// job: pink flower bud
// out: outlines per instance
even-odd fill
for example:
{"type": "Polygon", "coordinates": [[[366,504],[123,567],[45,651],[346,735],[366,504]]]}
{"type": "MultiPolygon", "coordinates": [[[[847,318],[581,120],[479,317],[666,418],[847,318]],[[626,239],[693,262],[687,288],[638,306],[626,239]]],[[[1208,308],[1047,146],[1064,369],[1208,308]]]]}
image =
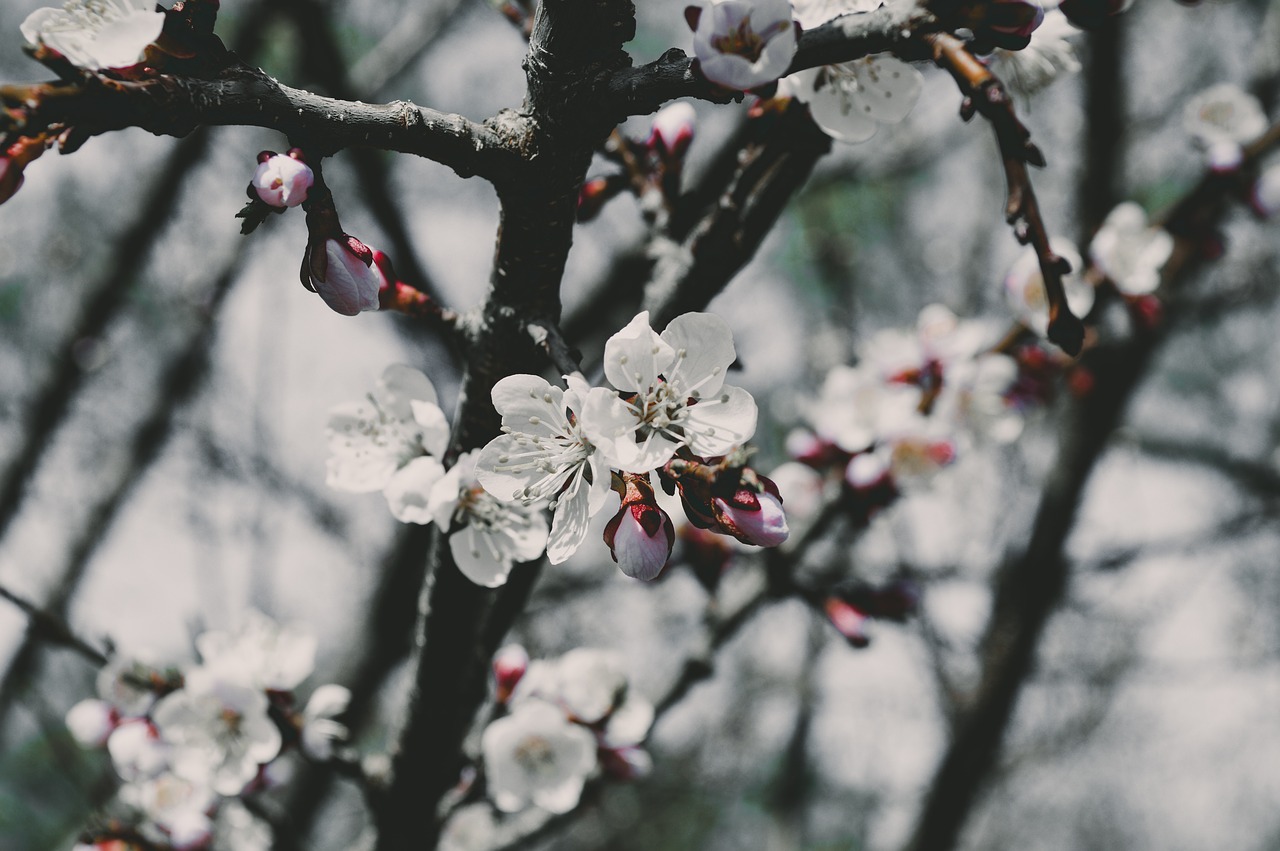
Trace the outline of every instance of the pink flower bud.
{"type": "Polygon", "coordinates": [[[295,156],[275,154],[262,152],[269,155],[265,160],[260,157],[253,181],[253,186],[256,193],[263,202],[274,207],[294,207],[304,202],[307,198],[308,191],[314,182],[314,174],[311,168],[295,156]]]}
{"type": "Polygon", "coordinates": [[[731,499],[716,497],[712,499],[712,507],[721,530],[747,544],[765,547],[778,546],[788,538],[789,530],[776,484],[764,477],[757,477],[766,489],[761,493],[748,486],[740,486],[731,499]]]}
{"type": "Polygon", "coordinates": [[[696,113],[693,107],[686,102],[681,101],[670,104],[659,111],[654,119],[648,145],[662,158],[678,158],[683,156],[693,139],[696,121],[696,113]]]}
{"type": "Polygon", "coordinates": [[[675,534],[669,516],[655,503],[650,489],[647,499],[638,499],[629,503],[625,499],[617,514],[607,523],[604,538],[621,570],[629,576],[647,581],[657,578],[669,559],[674,544],[675,534]]]}
{"type": "Polygon", "coordinates": [[[1206,163],[1210,170],[1216,174],[1231,174],[1240,168],[1244,160],[1244,152],[1240,144],[1231,140],[1220,140],[1210,144],[1205,152],[1206,163]]]}
{"type": "Polygon", "coordinates": [[[379,294],[383,281],[381,274],[373,265],[374,251],[357,239],[343,233],[339,238],[327,238],[322,245],[323,251],[317,251],[315,243],[309,244],[303,260],[301,280],[308,289],[319,294],[329,307],[340,314],[353,316],[363,311],[377,310],[379,306],[379,294]]]}
{"type": "Polygon", "coordinates": [[[527,670],[530,659],[526,650],[521,645],[511,644],[500,649],[494,657],[492,667],[496,688],[496,699],[499,704],[505,704],[510,698],[514,690],[527,670]]]}
{"type": "Polygon", "coordinates": [[[824,610],[833,626],[846,638],[852,646],[861,648],[869,645],[870,639],[865,630],[868,618],[856,608],[848,603],[836,597],[828,597],[824,603],[824,610]]]}

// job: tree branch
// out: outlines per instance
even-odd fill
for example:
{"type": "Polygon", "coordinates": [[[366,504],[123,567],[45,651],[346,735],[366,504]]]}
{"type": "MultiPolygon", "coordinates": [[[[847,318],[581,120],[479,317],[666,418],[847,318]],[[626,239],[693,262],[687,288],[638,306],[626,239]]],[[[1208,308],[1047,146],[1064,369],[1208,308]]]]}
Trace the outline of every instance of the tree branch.
{"type": "Polygon", "coordinates": [[[51,127],[72,126],[78,139],[135,126],[158,135],[184,136],[201,126],[241,125],[277,130],[299,146],[326,156],[349,146],[404,152],[440,162],[464,177],[478,175],[494,181],[509,175],[522,156],[509,143],[510,114],[503,114],[484,124],[401,101],[384,104],[368,104],[325,97],[279,83],[261,70],[235,62],[210,79],[163,75],[137,82],[90,77],[82,84],[36,84],[24,86],[0,86],[0,101],[25,113],[24,121],[2,129],[31,134],[51,127]]]}
{"type": "Polygon", "coordinates": [[[1048,338],[1072,356],[1079,355],[1083,345],[1084,327],[1080,319],[1072,314],[1067,304],[1062,275],[1071,270],[1068,262],[1053,252],[1027,170],[1028,165],[1044,166],[1044,158],[1038,148],[1029,141],[1030,133],[1016,117],[1011,99],[998,79],[966,49],[965,43],[950,34],[937,33],[924,36],[923,42],[932,48],[935,64],[951,73],[966,98],[961,114],[968,119],[975,110],[987,119],[995,133],[1008,183],[1006,217],[1020,243],[1032,245],[1037,255],[1049,304],[1048,338]]]}
{"type": "Polygon", "coordinates": [[[23,612],[29,620],[28,634],[31,638],[73,650],[94,665],[100,667],[105,666],[109,661],[107,655],[92,644],[76,635],[62,619],[44,610],[0,584],[0,597],[11,603],[23,612]]]}
{"type": "MultiPolygon", "coordinates": [[[[801,34],[796,55],[786,74],[813,67],[850,61],[878,53],[891,51],[907,58],[927,60],[929,56],[912,39],[921,34],[937,30],[942,25],[918,0],[890,0],[887,4],[871,12],[843,15],[801,34]]],[[[668,101],[683,97],[691,97],[718,103],[740,100],[743,95],[716,85],[694,71],[694,59],[679,49],[670,49],[656,60],[645,65],[616,72],[603,83],[597,96],[606,107],[620,112],[619,119],[654,112],[668,101]]]]}

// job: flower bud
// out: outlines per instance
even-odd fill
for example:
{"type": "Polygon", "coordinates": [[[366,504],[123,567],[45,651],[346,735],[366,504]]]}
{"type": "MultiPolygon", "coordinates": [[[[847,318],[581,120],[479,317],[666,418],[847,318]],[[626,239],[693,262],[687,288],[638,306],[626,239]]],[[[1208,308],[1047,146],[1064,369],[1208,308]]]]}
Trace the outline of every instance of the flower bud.
{"type": "Polygon", "coordinates": [[[303,160],[298,149],[294,149],[283,155],[268,151],[259,154],[259,161],[252,184],[258,198],[270,206],[284,208],[297,206],[307,199],[308,191],[314,182],[314,172],[303,160]]]}
{"type": "Polygon", "coordinates": [[[679,101],[666,106],[655,115],[648,143],[649,148],[661,159],[676,159],[684,156],[690,145],[694,136],[696,120],[696,112],[688,102],[679,101]]]}
{"type": "Polygon", "coordinates": [[[670,557],[675,538],[674,528],[667,514],[658,506],[651,486],[646,477],[630,476],[626,480],[626,489],[619,511],[606,525],[604,539],[610,550],[613,558],[623,572],[629,576],[647,581],[654,579],[660,574],[670,557]]]}
{"type": "Polygon", "coordinates": [[[42,155],[47,148],[45,137],[35,138],[20,138],[0,153],[0,205],[10,199],[22,187],[24,180],[24,169],[29,163],[42,155]]]}
{"type": "Polygon", "coordinates": [[[789,530],[781,499],[776,484],[766,477],[756,476],[763,489],[759,490],[749,484],[743,483],[730,498],[716,497],[712,498],[712,507],[721,530],[747,544],[765,547],[778,546],[788,538],[789,530]]]}
{"type": "Polygon", "coordinates": [[[860,648],[868,646],[870,642],[870,638],[865,629],[868,619],[866,615],[850,604],[832,595],[825,600],[823,606],[825,613],[832,624],[845,638],[852,646],[860,648]]]}
{"type": "Polygon", "coordinates": [[[102,748],[118,722],[118,717],[110,704],[105,701],[96,699],[86,699],[75,704],[68,712],[65,718],[66,725],[73,739],[81,746],[87,748],[102,748]]]}
{"type": "Polygon", "coordinates": [[[305,253],[301,273],[302,283],[307,289],[320,295],[329,307],[340,314],[353,316],[365,311],[378,309],[382,277],[373,265],[373,251],[359,240],[344,233],[336,238],[328,238],[320,243],[310,243],[305,253]]]}
{"type": "Polygon", "coordinates": [[[505,704],[510,698],[514,690],[527,670],[530,659],[526,650],[518,644],[510,644],[499,650],[492,661],[492,667],[496,690],[496,699],[499,704],[505,704]]]}

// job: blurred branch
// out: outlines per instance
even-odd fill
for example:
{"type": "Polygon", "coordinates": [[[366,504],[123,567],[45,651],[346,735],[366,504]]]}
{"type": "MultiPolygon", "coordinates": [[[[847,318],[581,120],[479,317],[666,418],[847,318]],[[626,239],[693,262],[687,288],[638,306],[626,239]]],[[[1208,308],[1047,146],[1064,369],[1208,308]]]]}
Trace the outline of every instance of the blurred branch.
{"type": "Polygon", "coordinates": [[[1125,120],[1125,86],[1119,84],[1123,69],[1122,49],[1127,16],[1120,15],[1111,18],[1106,25],[1088,34],[1089,55],[1084,75],[1085,97],[1084,161],[1082,165],[1079,193],[1080,245],[1086,245],[1093,234],[1119,200],[1119,172],[1124,148],[1125,120]]]}
{"type": "Polygon", "coordinates": [[[1222,474],[1253,495],[1270,501],[1280,498],[1280,473],[1269,463],[1239,456],[1221,448],[1205,443],[1141,433],[1130,442],[1135,449],[1151,457],[1201,466],[1222,474]]]}
{"type": "Polygon", "coordinates": [[[0,597],[11,603],[24,613],[28,619],[27,637],[31,640],[40,641],[71,649],[93,664],[100,667],[107,664],[108,658],[104,653],[89,642],[76,635],[64,620],[44,610],[0,584],[0,597]]]}
{"type": "MultiPolygon", "coordinates": [[[[1163,324],[1136,328],[1131,338],[1089,350],[1081,361],[1096,379],[1089,393],[1075,400],[1061,424],[1058,457],[1046,481],[1026,550],[1006,560],[996,573],[993,608],[981,646],[982,671],[974,699],[962,718],[935,774],[908,848],[912,851],[948,851],[955,847],[979,792],[995,764],[1020,691],[1032,672],[1043,628],[1065,595],[1069,567],[1062,548],[1078,514],[1086,482],[1121,420],[1130,397],[1146,373],[1148,364],[1174,324],[1174,314],[1163,324]]],[[[1170,219],[1176,242],[1174,253],[1162,270],[1162,292],[1174,297],[1208,259],[1198,252],[1197,228],[1211,227],[1221,219],[1241,177],[1228,178],[1210,174],[1175,207],[1170,219]]],[[[1280,124],[1246,147],[1245,175],[1260,155],[1280,141],[1280,124]]],[[[1171,314],[1175,313],[1176,300],[1169,300],[1171,314]]]]}
{"type": "Polygon", "coordinates": [[[652,326],[662,328],[678,314],[704,309],[711,299],[750,261],[786,205],[809,177],[816,162],[830,150],[832,140],[814,124],[804,109],[793,106],[781,115],[758,120],[758,136],[751,140],[742,151],[732,178],[715,207],[691,228],[688,236],[680,244],[670,240],[661,249],[651,278],[645,289],[644,307],[652,312],[652,326]]]}
{"type": "MultiPolygon", "coordinates": [[[[178,413],[193,399],[202,386],[210,365],[210,350],[216,330],[216,321],[227,294],[238,277],[244,254],[243,249],[227,261],[216,280],[209,287],[208,300],[183,348],[171,357],[161,377],[150,407],[135,427],[126,456],[114,478],[91,506],[80,528],[71,535],[66,560],[55,572],[59,582],[45,604],[47,610],[63,617],[95,551],[104,539],[137,485],[161,454],[173,434],[178,413]]],[[[7,712],[16,691],[29,681],[36,664],[35,644],[24,641],[0,684],[0,719],[7,712]]]]}
{"type": "Polygon", "coordinates": [[[381,91],[433,47],[448,30],[449,24],[463,7],[461,0],[428,0],[417,5],[390,30],[375,47],[368,51],[355,63],[349,74],[351,89],[356,92],[374,92],[381,91]]]}

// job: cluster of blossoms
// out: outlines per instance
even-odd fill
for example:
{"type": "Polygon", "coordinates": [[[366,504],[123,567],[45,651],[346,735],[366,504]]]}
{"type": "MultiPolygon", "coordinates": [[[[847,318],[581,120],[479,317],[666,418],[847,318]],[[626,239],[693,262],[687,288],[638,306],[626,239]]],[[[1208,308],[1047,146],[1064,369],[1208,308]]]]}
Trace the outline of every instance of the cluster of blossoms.
{"type": "Polygon", "coordinates": [[[625,781],[648,775],[652,760],[642,746],[654,718],[654,706],[630,690],[626,670],[618,653],[588,648],[573,649],[557,659],[529,661],[526,651],[515,645],[500,650],[494,661],[498,705],[507,712],[487,725],[481,743],[488,795],[499,810],[514,813],[531,804],[554,813],[565,813],[577,806],[586,780],[601,772],[625,781]]]}
{"type": "Polygon", "coordinates": [[[939,304],[924,308],[914,330],[880,330],[860,348],[857,366],[838,366],[828,373],[817,398],[805,407],[808,428],[797,428],[788,436],[788,448],[795,459],[821,473],[839,473],[847,504],[860,522],[866,522],[876,511],[894,501],[903,490],[929,481],[968,447],[979,441],[1010,442],[1022,432],[1025,410],[1043,400],[1051,384],[1046,375],[1057,355],[1037,342],[1021,344],[1006,351],[994,350],[999,334],[989,323],[959,319],[939,304]]]}
{"type": "Polygon", "coordinates": [[[449,434],[430,381],[422,373],[400,365],[389,368],[368,400],[336,407],[329,418],[329,486],[348,491],[383,490],[394,515],[404,523],[435,524],[446,533],[457,567],[472,581],[491,588],[504,584],[512,565],[546,554],[553,565],[567,560],[586,540],[589,520],[605,508],[611,488],[619,494],[621,506],[606,528],[605,539],[624,573],[642,579],[656,578],[669,559],[673,542],[671,519],[657,503],[650,477],[655,472],[668,493],[678,491],[691,523],[757,546],[776,546],[789,532],[775,485],[744,465],[742,446],[754,433],[758,409],[748,392],[723,381],[736,356],[729,327],[712,314],[691,313],[675,318],[661,335],[652,330],[646,311],[606,341],[603,370],[612,387],[592,387],[578,374],[566,376],[563,389],[534,374],[506,376],[492,388],[492,402],[502,418],[502,433],[477,452],[466,453],[446,472],[440,460],[449,434]],[[543,518],[543,508],[552,511],[550,527],[543,518]]]}
{"type": "Polygon", "coordinates": [[[139,841],[149,847],[179,851],[210,848],[218,821],[219,847],[243,847],[225,836],[237,818],[220,816],[223,807],[281,781],[287,767],[278,757],[295,746],[312,759],[329,760],[348,729],[337,720],[350,703],[350,691],[334,684],[317,687],[301,711],[296,707],[294,691],[313,671],[316,646],[313,637],[278,625],[258,612],[250,611],[238,632],[206,631],[195,640],[202,663],[184,670],[156,668],[133,659],[116,658],[98,675],[98,697],[79,702],[68,713],[65,721],[73,737],[84,747],[105,747],[123,784],[117,799],[126,812],[108,826],[83,838],[81,848],[108,847],[110,842],[139,841]]]}

